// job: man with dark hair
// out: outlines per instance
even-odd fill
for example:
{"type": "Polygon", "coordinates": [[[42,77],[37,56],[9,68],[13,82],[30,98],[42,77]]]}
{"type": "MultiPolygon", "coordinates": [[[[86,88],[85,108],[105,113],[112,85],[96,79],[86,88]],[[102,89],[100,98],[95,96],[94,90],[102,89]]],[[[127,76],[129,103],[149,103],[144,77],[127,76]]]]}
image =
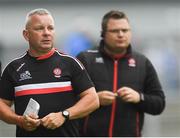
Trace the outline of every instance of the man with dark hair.
{"type": "MultiPolygon", "coordinates": [[[[7,66],[3,72],[0,87],[0,118],[4,121],[10,124],[17,124],[16,136],[27,137],[25,136],[47,137],[68,136],[66,137],[75,136],[79,136],[78,119],[87,115],[99,107],[99,101],[94,86],[89,77],[85,69],[78,60],[70,56],[61,53],[54,48],[54,43],[55,31],[54,20],[50,12],[45,9],[35,9],[28,14],[26,20],[25,28],[23,31],[23,35],[29,45],[29,50],[20,57],[14,60],[7,66]],[[24,115],[24,113],[30,99],[35,99],[40,105],[39,115],[37,112],[30,112],[24,115]],[[10,107],[14,102],[15,108],[15,112],[10,107]]],[[[30,109],[34,108],[33,104],[30,109]]]]}
{"type": "Polygon", "coordinates": [[[98,136],[109,137],[127,137],[141,136],[141,132],[143,127],[144,117],[144,113],[148,113],[154,115],[158,115],[164,110],[165,106],[165,97],[160,83],[156,72],[153,66],[147,57],[139,53],[134,51],[130,43],[131,39],[131,30],[130,26],[129,21],[125,13],[118,11],[111,11],[104,15],[102,22],[102,30],[101,34],[102,38],[99,48],[96,50],[89,50],[89,51],[80,53],[77,57],[84,65],[88,72],[91,78],[95,85],[96,90],[98,94],[100,102],[100,108],[98,109],[83,120],[83,124],[82,133],[83,136],[93,136],[100,137],[98,136]]]}

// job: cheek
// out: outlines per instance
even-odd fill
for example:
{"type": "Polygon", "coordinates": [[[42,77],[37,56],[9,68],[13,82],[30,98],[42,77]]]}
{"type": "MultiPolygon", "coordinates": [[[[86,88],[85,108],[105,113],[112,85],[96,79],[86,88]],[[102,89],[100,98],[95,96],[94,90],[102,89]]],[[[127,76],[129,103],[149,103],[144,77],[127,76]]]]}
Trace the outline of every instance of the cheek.
{"type": "Polygon", "coordinates": [[[41,38],[40,35],[36,34],[32,34],[34,35],[31,35],[30,39],[31,37],[31,40],[36,40],[37,41],[41,38]]]}
{"type": "Polygon", "coordinates": [[[108,34],[105,38],[106,43],[109,43],[107,44],[112,43],[114,42],[114,38],[112,36],[108,36],[108,34]]]}
{"type": "Polygon", "coordinates": [[[130,33],[128,36],[127,34],[127,38],[130,42],[132,36],[130,33]]]}
{"type": "Polygon", "coordinates": [[[52,36],[53,40],[55,38],[55,34],[52,34],[51,38],[52,36]]]}
{"type": "Polygon", "coordinates": [[[29,41],[34,42],[32,43],[36,42],[33,40],[37,40],[35,38],[37,37],[32,36],[30,38],[29,36],[29,41]]]}

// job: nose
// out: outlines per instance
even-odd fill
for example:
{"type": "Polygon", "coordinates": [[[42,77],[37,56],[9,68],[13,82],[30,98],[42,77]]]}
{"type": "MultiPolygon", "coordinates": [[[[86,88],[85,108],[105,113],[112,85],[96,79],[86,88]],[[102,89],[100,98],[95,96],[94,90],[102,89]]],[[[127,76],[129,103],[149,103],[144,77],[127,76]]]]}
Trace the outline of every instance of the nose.
{"type": "Polygon", "coordinates": [[[46,35],[50,34],[50,30],[48,28],[44,28],[43,34],[46,35]]]}
{"type": "Polygon", "coordinates": [[[124,34],[125,33],[121,30],[119,30],[118,35],[120,37],[122,37],[124,34]]]}

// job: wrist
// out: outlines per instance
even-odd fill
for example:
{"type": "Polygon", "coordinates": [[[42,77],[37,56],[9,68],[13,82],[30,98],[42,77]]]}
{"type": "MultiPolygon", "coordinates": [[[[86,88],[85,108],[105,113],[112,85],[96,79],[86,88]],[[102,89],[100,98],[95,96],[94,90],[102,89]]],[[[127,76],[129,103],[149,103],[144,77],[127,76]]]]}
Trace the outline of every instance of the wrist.
{"type": "Polygon", "coordinates": [[[70,114],[68,110],[64,110],[63,112],[62,110],[62,116],[64,117],[65,121],[64,122],[68,121],[69,119],[70,114]]]}
{"type": "Polygon", "coordinates": [[[22,128],[23,128],[23,117],[18,115],[17,118],[16,125],[17,125],[22,128]]]}
{"type": "Polygon", "coordinates": [[[144,101],[144,94],[142,93],[140,93],[140,101],[144,101]]]}

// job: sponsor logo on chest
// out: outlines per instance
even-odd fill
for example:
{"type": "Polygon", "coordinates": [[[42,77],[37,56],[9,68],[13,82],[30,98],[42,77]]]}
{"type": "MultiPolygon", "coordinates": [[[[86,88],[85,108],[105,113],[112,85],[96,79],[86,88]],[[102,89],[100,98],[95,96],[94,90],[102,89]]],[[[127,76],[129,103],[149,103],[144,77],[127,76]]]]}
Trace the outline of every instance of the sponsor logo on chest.
{"type": "Polygon", "coordinates": [[[32,79],[31,75],[29,71],[26,71],[20,74],[20,78],[19,81],[27,80],[28,79],[32,79]]]}
{"type": "Polygon", "coordinates": [[[104,63],[104,61],[102,57],[97,57],[96,59],[95,57],[95,62],[98,63],[104,63]]]}

